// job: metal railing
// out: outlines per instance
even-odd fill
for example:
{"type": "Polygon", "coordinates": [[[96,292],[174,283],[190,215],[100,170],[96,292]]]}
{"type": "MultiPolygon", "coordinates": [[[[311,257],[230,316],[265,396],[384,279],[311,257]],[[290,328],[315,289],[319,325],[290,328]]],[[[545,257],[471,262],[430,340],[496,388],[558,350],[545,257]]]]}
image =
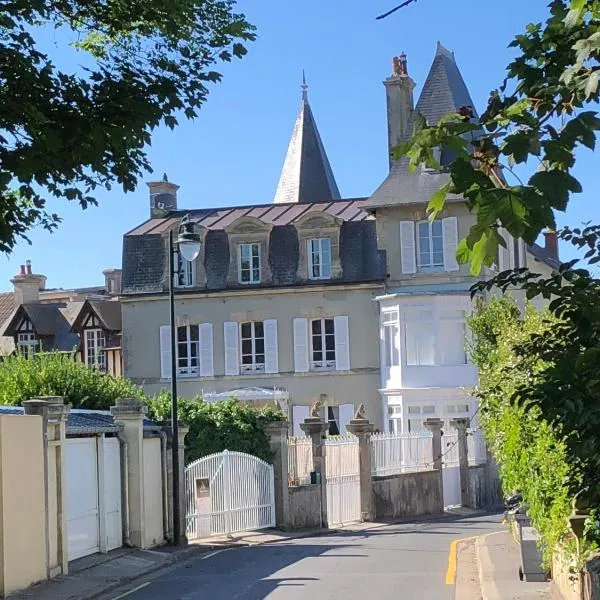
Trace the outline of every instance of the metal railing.
{"type": "Polygon", "coordinates": [[[428,432],[420,432],[416,433],[394,434],[375,434],[371,436],[371,466],[372,474],[376,476],[390,475],[412,471],[431,470],[433,466],[432,445],[432,434],[428,432]]]}
{"type": "Polygon", "coordinates": [[[313,469],[313,455],[312,442],[309,437],[292,437],[288,439],[288,481],[290,486],[306,485],[310,483],[310,474],[313,469]]]}

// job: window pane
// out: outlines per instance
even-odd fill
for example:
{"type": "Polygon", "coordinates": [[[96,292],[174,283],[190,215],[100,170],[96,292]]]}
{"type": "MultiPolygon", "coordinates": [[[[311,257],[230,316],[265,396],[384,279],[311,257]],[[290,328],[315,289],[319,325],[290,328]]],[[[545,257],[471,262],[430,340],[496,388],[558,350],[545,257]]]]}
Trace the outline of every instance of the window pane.
{"type": "Polygon", "coordinates": [[[264,354],[264,349],[265,345],[264,342],[264,338],[257,338],[255,344],[255,352],[258,354],[264,354]]]}
{"type": "Polygon", "coordinates": [[[193,342],[198,342],[199,340],[199,326],[197,325],[190,325],[190,340],[193,342]]]}
{"type": "Polygon", "coordinates": [[[257,354],[256,356],[255,363],[258,364],[264,364],[265,362],[265,358],[264,354],[257,354]]]}
{"type": "Polygon", "coordinates": [[[179,342],[187,341],[187,327],[183,326],[177,328],[177,338],[179,342]]]}
{"type": "Polygon", "coordinates": [[[429,223],[427,222],[422,222],[418,224],[419,232],[419,236],[421,240],[430,238],[429,237],[429,223]]]}
{"type": "Polygon", "coordinates": [[[335,350],[333,349],[334,350],[327,349],[326,352],[326,360],[329,361],[335,361],[335,350]]]}
{"type": "Polygon", "coordinates": [[[442,237],[442,222],[439,220],[435,220],[432,224],[432,235],[435,237],[442,237]]]}
{"type": "Polygon", "coordinates": [[[334,334],[334,320],[332,319],[325,319],[325,330],[326,334],[334,334]]]}
{"type": "Polygon", "coordinates": [[[260,250],[260,245],[258,244],[253,244],[252,247],[252,255],[254,259],[258,259],[259,258],[260,250]]]}
{"type": "Polygon", "coordinates": [[[445,365],[458,365],[466,363],[465,340],[465,323],[458,321],[443,321],[440,323],[441,357],[441,362],[445,365]]]}
{"type": "Polygon", "coordinates": [[[323,350],[322,349],[322,337],[319,335],[313,337],[313,349],[319,351],[323,350]]]}
{"type": "Polygon", "coordinates": [[[329,350],[334,350],[335,348],[335,336],[332,334],[327,334],[325,337],[325,341],[326,349],[329,350]]]}
{"type": "Polygon", "coordinates": [[[247,355],[251,355],[252,353],[252,343],[251,339],[242,339],[242,354],[247,355]]]}
{"type": "Polygon", "coordinates": [[[264,328],[263,323],[264,322],[260,321],[254,323],[255,333],[256,338],[260,337],[264,337],[264,328]]]}
{"type": "Polygon", "coordinates": [[[313,334],[320,334],[321,332],[321,321],[319,320],[316,320],[312,321],[312,330],[313,334]]]}
{"type": "Polygon", "coordinates": [[[247,322],[249,323],[242,323],[241,326],[241,334],[242,338],[250,338],[251,336],[251,323],[247,322]]]}
{"type": "Polygon", "coordinates": [[[243,262],[244,260],[249,261],[250,255],[250,249],[248,245],[247,244],[244,244],[240,245],[240,254],[243,262]]]}
{"type": "Polygon", "coordinates": [[[252,365],[253,362],[251,353],[247,355],[243,355],[242,358],[242,364],[247,365],[252,365]]]}

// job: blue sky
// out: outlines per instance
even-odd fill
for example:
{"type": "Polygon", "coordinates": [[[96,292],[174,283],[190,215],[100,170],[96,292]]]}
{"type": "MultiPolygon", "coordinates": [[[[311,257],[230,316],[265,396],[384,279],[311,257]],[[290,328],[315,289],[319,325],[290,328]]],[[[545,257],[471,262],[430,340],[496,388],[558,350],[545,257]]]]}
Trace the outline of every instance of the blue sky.
{"type": "MultiPolygon", "coordinates": [[[[155,173],[146,175],[145,182],[165,173],[180,186],[179,208],[271,203],[300,101],[301,70],[306,69],[311,104],[343,198],[368,196],[382,180],[387,170],[385,95],[382,82],[391,72],[391,58],[403,51],[408,54],[409,72],[417,84],[417,95],[433,59],[438,40],[453,51],[477,107],[482,110],[490,90],[500,84],[512,53],[506,45],[528,23],[545,17],[547,0],[505,0],[500,11],[496,4],[471,0],[422,0],[379,22],[375,16],[393,7],[397,0],[368,0],[277,2],[270,0],[242,0],[238,7],[258,29],[258,40],[250,45],[247,57],[223,67],[224,81],[214,87],[198,119],[192,122],[181,119],[181,126],[172,131],[162,128],[155,131],[148,154],[155,173]]],[[[49,288],[93,285],[103,283],[102,269],[120,266],[122,235],[150,216],[146,183],[141,182],[135,192],[128,195],[117,189],[98,194],[100,206],[83,211],[76,205],[54,201],[49,207],[65,218],[57,232],[34,231],[30,236],[33,244],[20,243],[11,257],[0,259],[0,289],[11,289],[10,279],[27,258],[32,260],[34,271],[47,275],[49,288]]],[[[573,197],[566,215],[559,215],[559,222],[575,225],[588,220],[600,223],[600,208],[591,199],[598,196],[598,184],[593,179],[594,154],[580,151],[576,174],[584,186],[584,193],[573,197]]],[[[54,43],[51,50],[63,64],[72,61],[71,54],[54,43]]],[[[574,254],[569,247],[562,248],[563,258],[574,254]]]]}

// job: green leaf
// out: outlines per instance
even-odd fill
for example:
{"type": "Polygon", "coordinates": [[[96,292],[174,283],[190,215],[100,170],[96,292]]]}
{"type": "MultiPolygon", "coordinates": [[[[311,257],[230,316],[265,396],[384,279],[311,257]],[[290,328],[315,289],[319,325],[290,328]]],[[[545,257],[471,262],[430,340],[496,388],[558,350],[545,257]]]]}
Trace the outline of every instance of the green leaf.
{"type": "Polygon", "coordinates": [[[449,181],[442,186],[434,193],[430,199],[428,204],[427,211],[431,220],[435,219],[444,207],[447,195],[453,183],[449,181]]]}
{"type": "Polygon", "coordinates": [[[553,208],[564,211],[569,200],[570,192],[577,193],[582,193],[581,183],[566,171],[556,170],[551,171],[540,171],[534,174],[529,180],[529,184],[539,190],[553,208]]]}
{"type": "Polygon", "coordinates": [[[586,84],[585,90],[586,99],[595,94],[598,88],[600,73],[597,71],[591,73],[586,84]]]}

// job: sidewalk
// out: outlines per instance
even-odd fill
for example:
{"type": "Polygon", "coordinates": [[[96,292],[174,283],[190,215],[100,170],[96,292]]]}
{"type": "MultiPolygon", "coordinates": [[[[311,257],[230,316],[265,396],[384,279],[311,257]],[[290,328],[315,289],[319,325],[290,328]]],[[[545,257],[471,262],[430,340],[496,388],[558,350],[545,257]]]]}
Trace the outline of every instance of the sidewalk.
{"type": "Polygon", "coordinates": [[[530,583],[519,581],[519,567],[521,563],[520,548],[508,529],[485,535],[464,545],[459,554],[456,594],[456,600],[473,599],[473,588],[474,580],[479,583],[479,589],[480,597],[484,600],[549,600],[551,596],[549,582],[539,583],[530,583]]]}

